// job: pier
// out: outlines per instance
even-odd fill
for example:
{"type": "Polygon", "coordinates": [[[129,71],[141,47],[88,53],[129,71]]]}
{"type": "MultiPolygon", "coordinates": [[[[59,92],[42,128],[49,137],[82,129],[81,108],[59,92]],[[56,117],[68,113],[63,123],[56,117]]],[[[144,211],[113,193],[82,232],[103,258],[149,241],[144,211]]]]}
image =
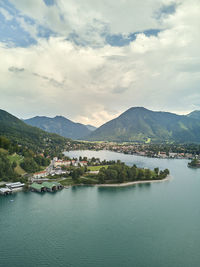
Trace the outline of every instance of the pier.
{"type": "Polygon", "coordinates": [[[22,190],[25,184],[20,182],[16,182],[14,183],[10,183],[6,184],[6,187],[2,188],[0,188],[0,194],[3,195],[7,195],[12,194],[12,193],[17,191],[22,190]]]}
{"type": "Polygon", "coordinates": [[[12,190],[8,188],[0,188],[0,194],[3,195],[7,195],[12,194],[12,190]]]}

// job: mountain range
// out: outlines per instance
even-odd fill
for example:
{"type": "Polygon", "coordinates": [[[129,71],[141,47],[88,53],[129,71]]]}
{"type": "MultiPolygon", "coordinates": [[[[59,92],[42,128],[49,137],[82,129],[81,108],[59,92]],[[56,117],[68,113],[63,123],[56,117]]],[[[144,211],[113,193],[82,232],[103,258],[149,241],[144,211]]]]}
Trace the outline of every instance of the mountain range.
{"type": "Polygon", "coordinates": [[[144,142],[148,140],[152,142],[189,142],[200,142],[200,111],[195,111],[187,115],[179,115],[167,112],[162,112],[152,111],[147,109],[143,107],[134,107],[129,109],[123,113],[118,117],[104,124],[100,127],[91,133],[86,139],[92,141],[115,141],[122,142],[127,141],[144,142]]]}
{"type": "Polygon", "coordinates": [[[62,116],[57,116],[53,118],[51,118],[43,116],[37,116],[32,118],[24,120],[24,122],[32,126],[38,127],[39,128],[45,131],[58,134],[64,137],[70,138],[73,139],[82,139],[87,136],[93,131],[96,129],[94,126],[81,124],[82,123],[76,123],[62,116]]]}
{"type": "Polygon", "coordinates": [[[30,143],[39,145],[42,144],[45,138],[50,138],[56,143],[58,140],[64,142],[67,140],[58,135],[60,135],[74,139],[93,141],[140,142],[163,143],[200,143],[200,111],[194,111],[187,115],[178,115],[173,113],[156,111],[152,111],[142,107],[132,107],[116,118],[104,124],[96,129],[92,126],[73,122],[62,116],[56,116],[55,118],[41,117],[38,116],[27,120],[22,121],[5,111],[0,110],[0,135],[4,135],[12,139],[15,139],[24,144],[30,143]]]}

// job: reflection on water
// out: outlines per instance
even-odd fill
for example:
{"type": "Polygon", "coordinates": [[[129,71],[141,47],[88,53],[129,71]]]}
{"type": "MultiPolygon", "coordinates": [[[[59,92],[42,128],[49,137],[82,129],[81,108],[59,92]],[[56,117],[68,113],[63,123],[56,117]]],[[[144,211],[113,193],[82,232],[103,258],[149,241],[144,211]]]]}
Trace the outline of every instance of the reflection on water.
{"type": "Polygon", "coordinates": [[[125,193],[129,191],[135,192],[133,191],[137,189],[141,190],[143,189],[147,190],[150,189],[150,188],[152,184],[150,183],[146,183],[144,184],[137,184],[128,186],[124,186],[108,187],[97,187],[97,191],[100,193],[119,193],[123,192],[125,193]]]}

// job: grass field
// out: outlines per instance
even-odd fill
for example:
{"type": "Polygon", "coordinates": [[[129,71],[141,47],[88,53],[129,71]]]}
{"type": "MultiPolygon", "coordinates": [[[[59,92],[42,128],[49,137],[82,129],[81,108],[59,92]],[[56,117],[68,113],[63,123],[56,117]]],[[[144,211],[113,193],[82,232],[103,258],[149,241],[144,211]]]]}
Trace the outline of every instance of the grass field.
{"type": "Polygon", "coordinates": [[[0,148],[0,152],[3,153],[8,153],[8,151],[2,148],[0,148]]]}
{"type": "Polygon", "coordinates": [[[89,166],[86,168],[90,171],[99,171],[103,166],[106,170],[107,169],[109,165],[101,165],[99,166],[89,166]]]}
{"type": "Polygon", "coordinates": [[[75,184],[74,183],[74,182],[70,176],[69,178],[67,178],[63,180],[59,181],[63,186],[67,186],[75,184]]]}
{"type": "Polygon", "coordinates": [[[17,167],[15,169],[16,173],[20,174],[18,175],[23,175],[27,173],[19,166],[21,165],[17,165],[17,167]]]}
{"type": "Polygon", "coordinates": [[[17,167],[15,169],[16,173],[18,173],[20,175],[24,175],[26,173],[20,166],[20,164],[23,160],[23,156],[21,156],[17,154],[12,154],[14,155],[9,155],[8,158],[9,159],[11,163],[15,162],[17,163],[17,167]]]}

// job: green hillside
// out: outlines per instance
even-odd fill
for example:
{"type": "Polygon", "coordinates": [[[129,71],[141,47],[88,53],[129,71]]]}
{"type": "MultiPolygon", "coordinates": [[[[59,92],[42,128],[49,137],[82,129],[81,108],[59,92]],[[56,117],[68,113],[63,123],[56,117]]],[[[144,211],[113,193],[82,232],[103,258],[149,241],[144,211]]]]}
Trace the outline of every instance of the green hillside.
{"type": "Polygon", "coordinates": [[[172,113],[166,112],[156,112],[146,109],[142,107],[133,107],[128,110],[115,119],[112,120],[106,123],[90,134],[87,140],[96,141],[117,141],[121,142],[126,141],[145,142],[149,142],[150,139],[152,143],[153,142],[181,142],[185,143],[194,142],[200,142],[200,121],[186,116],[177,115],[172,113]]]}
{"type": "Polygon", "coordinates": [[[0,110],[0,136],[5,136],[11,140],[13,142],[24,147],[25,146],[34,151],[42,151],[48,149],[52,149],[56,150],[56,148],[60,147],[64,147],[64,146],[69,139],[67,139],[56,134],[48,133],[40,129],[28,125],[19,119],[14,116],[3,110],[0,110]]]}

